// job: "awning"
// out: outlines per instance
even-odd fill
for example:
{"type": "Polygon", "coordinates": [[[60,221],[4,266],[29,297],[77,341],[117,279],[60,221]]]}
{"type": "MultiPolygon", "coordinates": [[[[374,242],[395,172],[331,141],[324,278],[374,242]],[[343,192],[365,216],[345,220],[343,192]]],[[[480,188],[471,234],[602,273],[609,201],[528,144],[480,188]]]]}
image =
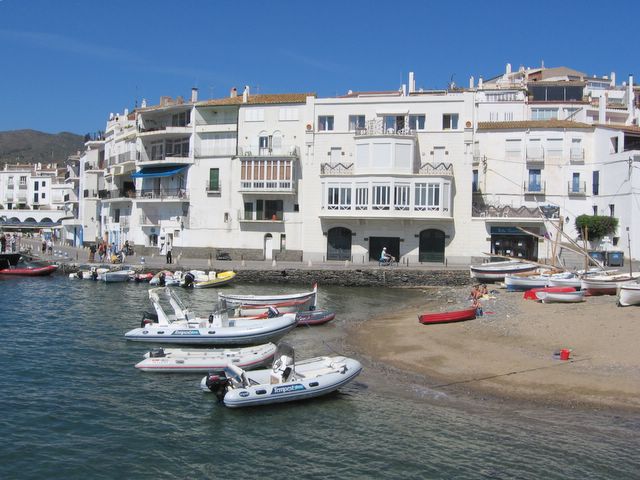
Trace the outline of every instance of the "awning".
{"type": "Polygon", "coordinates": [[[187,167],[186,165],[178,166],[167,166],[145,167],[131,175],[132,178],[140,178],[163,177],[169,177],[179,173],[187,167]]]}

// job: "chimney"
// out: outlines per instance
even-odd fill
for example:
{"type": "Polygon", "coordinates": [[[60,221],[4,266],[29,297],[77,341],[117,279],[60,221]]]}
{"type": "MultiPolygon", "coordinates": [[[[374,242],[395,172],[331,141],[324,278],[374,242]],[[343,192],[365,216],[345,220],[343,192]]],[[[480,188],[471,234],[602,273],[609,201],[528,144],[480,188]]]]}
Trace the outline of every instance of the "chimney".
{"type": "Polygon", "coordinates": [[[128,108],[125,108],[124,110],[124,114],[123,114],[125,117],[128,116],[129,112],[128,108]]]}
{"type": "Polygon", "coordinates": [[[616,85],[616,74],[615,72],[611,72],[611,77],[610,75],[611,80],[610,85],[611,87],[615,87],[616,85]]]}
{"type": "Polygon", "coordinates": [[[237,89],[236,87],[232,87],[230,91],[230,98],[234,98],[237,97],[237,89]]]}
{"type": "Polygon", "coordinates": [[[475,81],[474,76],[470,76],[469,81],[469,87],[470,89],[474,89],[475,85],[475,81]]]}
{"type": "Polygon", "coordinates": [[[146,99],[143,98],[141,102],[141,108],[145,108],[147,107],[147,103],[146,99]]]}
{"type": "Polygon", "coordinates": [[[197,87],[193,87],[191,90],[191,103],[196,103],[198,100],[198,89],[197,87]]]}
{"type": "Polygon", "coordinates": [[[247,103],[249,98],[249,86],[245,86],[244,88],[243,95],[243,103],[247,103]]]}
{"type": "Polygon", "coordinates": [[[633,113],[634,99],[633,79],[633,75],[629,73],[629,79],[627,87],[627,111],[631,114],[633,113]]]}
{"type": "Polygon", "coordinates": [[[407,94],[407,86],[406,84],[402,84],[401,90],[402,94],[402,96],[406,96],[407,94]]]}
{"type": "Polygon", "coordinates": [[[479,77],[478,84],[478,89],[483,89],[483,78],[481,77],[479,77]]]}
{"type": "Polygon", "coordinates": [[[510,63],[507,63],[506,66],[505,73],[506,75],[510,75],[512,72],[512,68],[510,63]]]}
{"type": "Polygon", "coordinates": [[[409,76],[408,83],[409,93],[411,93],[415,92],[415,83],[414,72],[409,72],[409,76]]]}
{"type": "Polygon", "coordinates": [[[606,123],[606,108],[608,97],[608,95],[605,91],[599,98],[599,108],[598,121],[601,125],[606,123]]]}

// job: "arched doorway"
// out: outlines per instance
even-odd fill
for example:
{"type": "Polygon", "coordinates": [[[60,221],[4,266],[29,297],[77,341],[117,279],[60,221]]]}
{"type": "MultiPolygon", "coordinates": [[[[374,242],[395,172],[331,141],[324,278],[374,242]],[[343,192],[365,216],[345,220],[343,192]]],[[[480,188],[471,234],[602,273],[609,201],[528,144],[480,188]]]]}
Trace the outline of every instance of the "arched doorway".
{"type": "Polygon", "coordinates": [[[428,229],[420,232],[419,247],[419,262],[425,262],[444,263],[445,258],[444,254],[445,250],[445,235],[442,231],[434,229],[428,229]]]}
{"type": "Polygon", "coordinates": [[[266,234],[264,238],[264,254],[265,260],[271,260],[273,257],[273,238],[271,234],[266,234]]]}
{"type": "Polygon", "coordinates": [[[327,242],[327,260],[350,260],[351,258],[352,235],[351,230],[343,227],[334,227],[328,231],[327,242]]]}

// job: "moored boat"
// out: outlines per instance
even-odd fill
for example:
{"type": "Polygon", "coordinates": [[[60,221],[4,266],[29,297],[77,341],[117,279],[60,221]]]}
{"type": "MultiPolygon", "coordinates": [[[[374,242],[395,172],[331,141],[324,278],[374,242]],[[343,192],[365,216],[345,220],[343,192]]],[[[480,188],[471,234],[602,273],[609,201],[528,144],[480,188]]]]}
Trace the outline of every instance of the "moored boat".
{"type": "Polygon", "coordinates": [[[0,275],[19,276],[47,276],[51,274],[57,270],[58,266],[56,265],[25,265],[21,267],[19,263],[18,266],[12,266],[0,270],[0,275]]]}
{"type": "Polygon", "coordinates": [[[236,272],[232,271],[225,271],[217,273],[217,272],[212,271],[207,273],[203,272],[194,273],[192,272],[187,272],[183,277],[181,286],[188,288],[194,288],[198,289],[203,288],[215,288],[227,285],[236,277],[236,272]]]}
{"type": "Polygon", "coordinates": [[[274,343],[242,348],[224,349],[180,348],[157,348],[146,353],[143,360],[134,366],[144,372],[182,372],[186,373],[199,372],[222,372],[230,363],[246,370],[257,368],[265,365],[272,360],[277,348],[274,343]]]}
{"type": "Polygon", "coordinates": [[[243,304],[236,307],[234,312],[239,316],[253,316],[262,314],[268,312],[270,308],[275,308],[282,313],[292,313],[301,311],[308,307],[311,300],[311,298],[304,298],[299,299],[277,302],[270,304],[243,304]]]}
{"type": "Polygon", "coordinates": [[[316,310],[311,310],[297,313],[298,326],[314,326],[323,324],[327,323],[331,321],[335,318],[335,312],[323,309],[318,309],[316,310]]]}
{"type": "Polygon", "coordinates": [[[423,314],[418,317],[420,323],[427,324],[448,323],[476,319],[476,307],[461,310],[444,312],[423,314]]]}
{"type": "Polygon", "coordinates": [[[357,360],[342,356],[332,356],[318,357],[296,362],[294,349],[286,344],[279,344],[272,368],[248,372],[234,365],[230,365],[223,375],[206,375],[201,382],[201,388],[206,391],[212,391],[225,406],[233,408],[271,404],[309,399],[330,393],[350,382],[362,372],[362,366],[357,360]]]}
{"type": "Polygon", "coordinates": [[[536,292],[536,297],[544,303],[576,303],[584,301],[584,297],[586,292],[582,290],[575,291],[540,291],[536,292]]]}
{"type": "Polygon", "coordinates": [[[308,299],[315,307],[317,298],[317,283],[314,283],[313,290],[309,292],[305,292],[288,294],[264,295],[249,295],[219,293],[218,298],[225,301],[228,306],[253,305],[272,305],[293,300],[308,299]]]}
{"type": "Polygon", "coordinates": [[[625,284],[633,283],[640,279],[640,272],[634,272],[631,274],[605,275],[592,275],[587,277],[583,277],[581,283],[581,289],[586,291],[588,295],[615,295],[619,287],[625,284]]]}
{"type": "Polygon", "coordinates": [[[130,280],[135,273],[135,271],[130,269],[122,269],[120,270],[108,271],[98,274],[97,280],[102,281],[109,283],[122,282],[126,282],[130,280]]]}
{"type": "Polygon", "coordinates": [[[510,260],[506,261],[491,262],[470,266],[470,276],[480,281],[489,282],[494,282],[503,280],[506,274],[520,273],[534,271],[539,265],[516,260],[510,260]]]}
{"type": "Polygon", "coordinates": [[[286,314],[261,320],[249,319],[230,319],[225,312],[214,312],[207,318],[200,318],[195,316],[168,287],[149,289],[149,298],[156,312],[156,318],[152,320],[143,318],[141,327],[128,331],[125,335],[125,339],[133,341],[179,344],[204,345],[252,345],[269,342],[278,339],[297,326],[296,314],[286,314]],[[173,314],[166,313],[160,302],[160,294],[169,303],[173,310],[173,314]]]}
{"type": "Polygon", "coordinates": [[[625,306],[640,305],[640,284],[636,283],[627,283],[620,286],[618,290],[618,300],[617,302],[618,306],[625,306]]]}

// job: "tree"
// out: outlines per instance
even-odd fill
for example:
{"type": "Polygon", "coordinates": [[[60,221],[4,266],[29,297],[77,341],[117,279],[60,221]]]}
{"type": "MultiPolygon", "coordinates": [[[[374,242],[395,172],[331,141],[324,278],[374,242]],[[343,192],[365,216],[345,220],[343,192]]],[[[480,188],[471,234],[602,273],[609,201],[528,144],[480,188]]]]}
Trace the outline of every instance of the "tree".
{"type": "Polygon", "coordinates": [[[605,236],[614,234],[616,232],[618,225],[618,219],[610,216],[588,215],[579,215],[575,221],[575,227],[578,232],[580,239],[582,237],[586,227],[587,231],[587,236],[589,240],[599,239],[605,236]]]}

